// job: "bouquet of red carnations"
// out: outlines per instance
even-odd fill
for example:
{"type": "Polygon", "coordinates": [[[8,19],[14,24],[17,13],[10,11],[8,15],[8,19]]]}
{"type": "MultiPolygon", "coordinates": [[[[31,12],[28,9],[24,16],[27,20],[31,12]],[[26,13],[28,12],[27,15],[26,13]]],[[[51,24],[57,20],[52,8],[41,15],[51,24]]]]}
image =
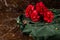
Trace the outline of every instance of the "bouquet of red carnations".
{"type": "MultiPolygon", "coordinates": [[[[56,11],[52,9],[53,10],[50,10],[45,6],[43,2],[38,2],[38,4],[37,2],[35,6],[31,4],[28,5],[25,10],[25,13],[18,17],[17,20],[18,18],[17,23],[19,23],[20,27],[20,28],[24,34],[27,34],[32,36],[33,37],[38,37],[36,38],[42,37],[48,38],[47,37],[47,36],[51,36],[56,34],[60,34],[60,29],[59,31],[60,27],[59,26],[60,22],[60,21],[59,21],[60,19],[59,20],[58,17],[59,16],[59,12],[58,15],[56,11]],[[57,21],[56,23],[57,20],[58,19],[59,22],[59,25],[58,23],[57,21]]],[[[36,40],[38,39],[34,39],[36,40]]]]}
{"type": "Polygon", "coordinates": [[[37,22],[41,20],[42,19],[46,22],[50,23],[50,21],[51,23],[54,17],[54,14],[46,7],[45,6],[43,3],[44,2],[40,2],[38,3],[37,3],[35,7],[31,4],[27,6],[25,13],[25,15],[26,17],[31,19],[33,22],[37,22]]]}

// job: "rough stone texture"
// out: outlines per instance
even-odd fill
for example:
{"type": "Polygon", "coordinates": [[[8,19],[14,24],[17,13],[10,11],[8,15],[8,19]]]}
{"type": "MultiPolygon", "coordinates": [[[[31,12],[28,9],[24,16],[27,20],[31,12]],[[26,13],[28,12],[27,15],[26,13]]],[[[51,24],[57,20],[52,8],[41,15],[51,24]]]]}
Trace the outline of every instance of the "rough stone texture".
{"type": "Polygon", "coordinates": [[[16,13],[0,13],[0,40],[28,40],[30,38],[28,36],[24,36],[20,30],[18,25],[16,24],[16,20],[14,19],[18,16],[17,15],[16,13]]]}

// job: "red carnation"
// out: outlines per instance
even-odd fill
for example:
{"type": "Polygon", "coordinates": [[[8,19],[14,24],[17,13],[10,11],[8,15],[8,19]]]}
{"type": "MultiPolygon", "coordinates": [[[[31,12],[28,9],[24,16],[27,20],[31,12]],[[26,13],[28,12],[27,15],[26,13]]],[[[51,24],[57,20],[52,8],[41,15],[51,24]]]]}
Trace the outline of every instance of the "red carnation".
{"type": "Polygon", "coordinates": [[[25,11],[25,16],[28,18],[34,9],[34,6],[30,4],[31,5],[28,5],[25,11]]]}
{"type": "Polygon", "coordinates": [[[50,23],[50,21],[51,23],[54,17],[53,13],[50,11],[48,11],[44,13],[44,19],[45,21],[50,23]]]}
{"type": "Polygon", "coordinates": [[[31,5],[28,5],[25,11],[25,16],[28,18],[32,18],[30,19],[34,22],[38,22],[40,20],[40,16],[43,17],[44,21],[48,22],[48,23],[52,22],[52,21],[54,17],[53,13],[51,11],[50,12],[46,6],[45,8],[45,4],[44,6],[43,2],[40,2],[36,4],[36,9],[34,11],[34,6],[30,4],[31,5]],[[38,16],[38,14],[39,14],[39,15],[38,16]]]}
{"type": "Polygon", "coordinates": [[[47,9],[43,3],[44,2],[40,2],[36,4],[36,9],[38,12],[39,13],[42,15],[43,15],[43,12],[47,10],[47,9]]]}
{"type": "Polygon", "coordinates": [[[36,4],[36,9],[38,12],[43,11],[43,9],[42,11],[43,7],[45,7],[43,3],[44,2],[40,2],[36,4]]]}
{"type": "Polygon", "coordinates": [[[38,22],[40,18],[40,17],[37,12],[38,11],[34,10],[31,15],[31,20],[34,22],[38,22]]]}

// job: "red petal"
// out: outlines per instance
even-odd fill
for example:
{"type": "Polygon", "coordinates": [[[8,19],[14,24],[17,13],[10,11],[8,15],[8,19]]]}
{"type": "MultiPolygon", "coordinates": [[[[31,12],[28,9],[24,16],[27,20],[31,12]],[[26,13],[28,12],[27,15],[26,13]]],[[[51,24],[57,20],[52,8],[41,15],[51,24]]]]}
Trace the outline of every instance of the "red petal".
{"type": "Polygon", "coordinates": [[[25,16],[28,17],[29,17],[29,16],[32,12],[34,10],[34,6],[30,4],[31,5],[28,5],[25,11],[25,16]]]}

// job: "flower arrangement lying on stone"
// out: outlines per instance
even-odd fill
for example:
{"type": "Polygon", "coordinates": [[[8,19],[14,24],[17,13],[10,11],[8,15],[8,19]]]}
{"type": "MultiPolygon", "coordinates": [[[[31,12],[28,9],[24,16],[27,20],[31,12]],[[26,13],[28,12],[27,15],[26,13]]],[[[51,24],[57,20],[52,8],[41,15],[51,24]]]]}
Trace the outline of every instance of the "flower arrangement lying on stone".
{"type": "Polygon", "coordinates": [[[26,8],[25,11],[24,15],[23,12],[19,17],[18,15],[17,22],[18,26],[19,24],[20,29],[23,34],[28,35],[32,37],[33,37],[34,40],[40,40],[40,38],[45,37],[42,39],[46,39],[45,40],[49,38],[50,36],[59,35],[60,35],[60,17],[59,13],[60,15],[60,10],[58,9],[51,9],[53,8],[49,9],[42,3],[44,2],[39,1],[41,2],[36,3],[36,5],[29,4],[26,8]],[[53,15],[53,13],[54,13],[54,14],[53,15]]]}
{"type": "Polygon", "coordinates": [[[30,18],[33,22],[37,22],[41,20],[41,18],[46,22],[51,23],[54,17],[54,15],[50,10],[49,11],[47,7],[44,7],[46,6],[42,3],[44,2],[40,2],[36,3],[36,6],[32,5],[33,4],[28,5],[25,11],[25,17],[30,18]]]}

